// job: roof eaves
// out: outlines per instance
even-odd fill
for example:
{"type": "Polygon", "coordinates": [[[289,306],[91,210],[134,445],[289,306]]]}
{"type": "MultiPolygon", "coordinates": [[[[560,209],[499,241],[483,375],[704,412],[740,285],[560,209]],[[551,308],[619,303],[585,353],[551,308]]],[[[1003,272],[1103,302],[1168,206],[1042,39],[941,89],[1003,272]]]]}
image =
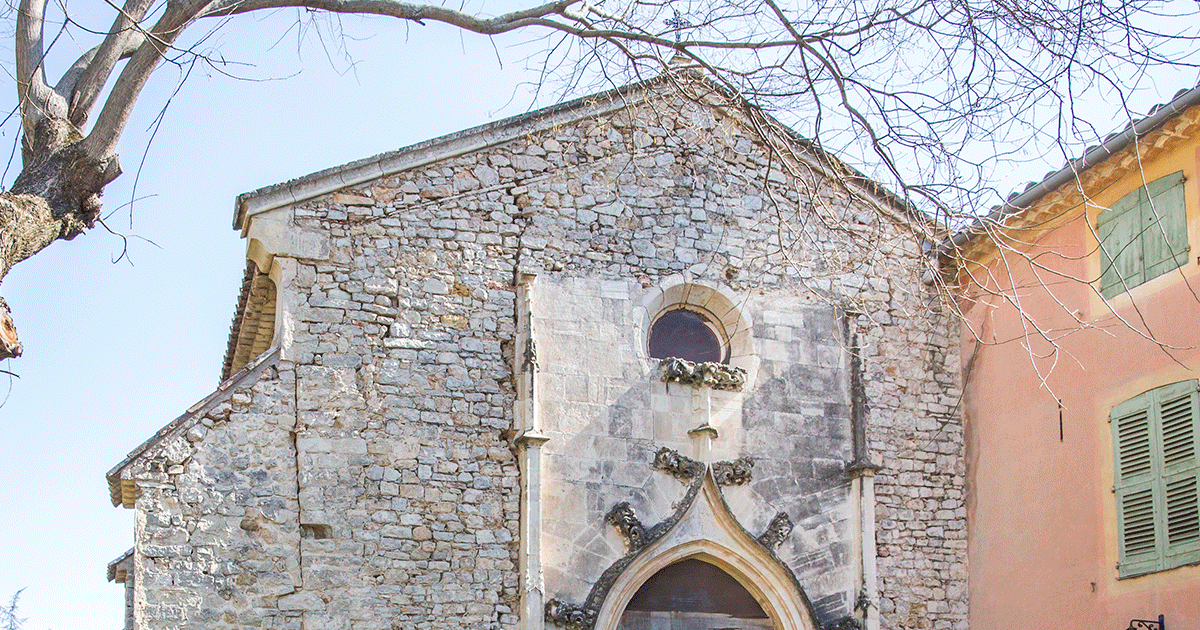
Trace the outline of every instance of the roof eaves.
{"type": "Polygon", "coordinates": [[[1136,140],[1155,130],[1190,107],[1200,104],[1200,86],[1187,90],[1181,90],[1170,102],[1158,105],[1145,117],[1129,124],[1121,131],[1110,135],[1101,145],[1089,148],[1081,157],[1071,160],[1059,170],[1051,173],[1039,182],[1031,184],[983,217],[978,217],[968,226],[952,235],[942,243],[942,251],[949,252],[962,247],[975,237],[985,233],[987,224],[998,225],[1013,216],[1023,213],[1046,195],[1063,186],[1075,181],[1080,173],[1105,160],[1128,146],[1136,140]]]}
{"type": "Polygon", "coordinates": [[[219,385],[215,391],[196,403],[180,416],[173,420],[136,448],[125,458],[105,475],[110,489],[110,497],[114,506],[123,505],[122,495],[121,472],[138,459],[149,449],[183,428],[190,427],[191,421],[195,421],[210,409],[231,396],[236,386],[247,380],[260,374],[278,357],[279,349],[275,346],[248,364],[240,371],[219,385]]]}
{"type": "Polygon", "coordinates": [[[119,557],[108,563],[107,568],[107,578],[109,582],[125,582],[126,576],[121,574],[128,572],[128,567],[120,566],[128,562],[133,557],[134,549],[131,548],[119,557]]]}

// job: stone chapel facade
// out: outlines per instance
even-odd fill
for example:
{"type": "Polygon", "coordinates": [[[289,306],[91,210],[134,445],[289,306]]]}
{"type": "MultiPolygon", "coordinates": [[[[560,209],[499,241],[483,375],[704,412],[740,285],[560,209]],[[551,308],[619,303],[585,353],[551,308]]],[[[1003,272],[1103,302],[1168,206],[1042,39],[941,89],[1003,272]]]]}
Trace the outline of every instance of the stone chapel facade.
{"type": "Polygon", "coordinates": [[[136,511],[133,549],[110,566],[110,576],[127,586],[127,629],[148,630],[257,627],[301,630],[721,628],[965,628],[967,616],[964,468],[956,326],[920,278],[925,224],[887,194],[762,116],[679,95],[681,73],[480,127],[243,195],[234,221],[248,242],[248,263],[221,386],[142,445],[108,474],[113,502],[136,511]],[[655,354],[656,337],[680,345],[712,345],[694,362],[655,354]]]}

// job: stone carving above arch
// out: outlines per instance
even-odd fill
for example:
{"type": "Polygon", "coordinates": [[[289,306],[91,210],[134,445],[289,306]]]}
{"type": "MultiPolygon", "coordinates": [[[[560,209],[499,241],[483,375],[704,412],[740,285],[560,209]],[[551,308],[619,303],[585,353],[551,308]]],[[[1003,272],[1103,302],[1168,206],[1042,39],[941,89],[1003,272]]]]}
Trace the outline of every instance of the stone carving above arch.
{"type": "Polygon", "coordinates": [[[769,524],[765,532],[756,539],[765,548],[773,554],[775,550],[791,533],[794,526],[787,514],[783,512],[778,512],[769,524]]]}
{"type": "Polygon", "coordinates": [[[714,478],[719,486],[734,486],[746,484],[751,480],[754,463],[753,459],[747,456],[743,456],[731,461],[720,461],[712,464],[712,470],[714,478]]]}
{"type": "Polygon", "coordinates": [[[668,447],[662,447],[656,452],[652,467],[657,470],[667,472],[681,481],[690,482],[704,473],[706,468],[703,463],[687,457],[668,447]]]}
{"type": "Polygon", "coordinates": [[[615,505],[608,513],[605,519],[607,523],[616,527],[625,539],[630,551],[636,551],[649,542],[646,529],[635,514],[628,502],[622,502],[615,505]]]}
{"type": "Polygon", "coordinates": [[[618,504],[609,514],[608,521],[623,531],[634,525],[644,533],[636,547],[629,535],[630,551],[606,570],[592,588],[585,602],[578,605],[556,599],[549,600],[545,607],[545,620],[567,630],[615,630],[622,614],[630,600],[644,582],[670,564],[692,558],[713,564],[729,574],[752,594],[779,630],[818,630],[814,609],[792,572],[761,540],[782,540],[791,532],[790,519],[783,528],[778,515],[762,538],[753,535],[740,524],[725,502],[712,467],[703,466],[702,473],[687,478],[686,473],[696,471],[695,462],[666,448],[655,455],[655,467],[689,482],[685,496],[677,505],[676,511],[662,522],[647,530],[637,519],[627,504],[618,504]]]}

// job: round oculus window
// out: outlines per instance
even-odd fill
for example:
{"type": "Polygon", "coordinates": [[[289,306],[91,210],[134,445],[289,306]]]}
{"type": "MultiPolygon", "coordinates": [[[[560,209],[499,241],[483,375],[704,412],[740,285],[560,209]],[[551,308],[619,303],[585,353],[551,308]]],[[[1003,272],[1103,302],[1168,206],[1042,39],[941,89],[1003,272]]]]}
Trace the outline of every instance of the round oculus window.
{"type": "Polygon", "coordinates": [[[715,325],[703,314],[689,310],[677,309],[668,312],[658,318],[651,326],[649,342],[649,352],[651,357],[657,359],[678,358],[697,363],[712,362],[724,362],[725,354],[722,340],[715,325]]]}

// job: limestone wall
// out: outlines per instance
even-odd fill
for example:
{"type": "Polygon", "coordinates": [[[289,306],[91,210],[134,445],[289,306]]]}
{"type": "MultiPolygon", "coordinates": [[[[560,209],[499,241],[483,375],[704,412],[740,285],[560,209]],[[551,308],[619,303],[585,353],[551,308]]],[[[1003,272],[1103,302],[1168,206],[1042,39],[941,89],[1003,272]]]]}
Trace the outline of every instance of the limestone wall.
{"type": "Polygon", "coordinates": [[[812,600],[820,621],[828,623],[850,614],[855,593],[853,539],[858,530],[853,520],[856,509],[843,468],[851,458],[849,399],[838,323],[831,308],[810,303],[788,290],[745,293],[737,307],[752,324],[757,358],[746,392],[712,392],[709,404],[695,387],[661,382],[658,361],[647,358],[643,339],[645,300],[660,288],[613,280],[549,279],[534,294],[540,389],[546,445],[544,558],[547,590],[550,595],[582,603],[603,570],[626,553],[626,543],[604,519],[614,504],[627,500],[647,528],[668,518],[686,491],[682,483],[650,466],[658,449],[666,447],[700,460],[689,432],[706,422],[705,407],[711,404],[710,422],[720,435],[712,443],[711,461],[729,461],[745,455],[755,460],[751,482],[722,490],[741,525],[757,537],[779,511],[785,512],[798,527],[777,551],[812,600]]]}
{"type": "Polygon", "coordinates": [[[663,384],[645,350],[645,335],[668,287],[709,287],[738,311],[749,381],[745,391],[712,394],[713,459],[755,458],[752,482],[723,490],[734,517],[756,536],[780,510],[798,526],[777,552],[809,596],[821,624],[852,614],[861,586],[855,552],[858,508],[843,469],[852,458],[849,330],[863,330],[870,455],[885,468],[878,479],[882,627],[966,627],[961,437],[947,323],[931,317],[917,278],[917,237],[869,208],[866,196],[828,183],[812,164],[781,170],[739,120],[688,104],[656,102],[531,133],[476,153],[445,159],[272,212],[269,219],[325,240],[318,258],[278,254],[282,359],[197,422],[206,429],[165,439],[160,448],[183,467],[173,473],[150,470],[148,455],[121,473],[139,486],[138,575],[142,628],[264,625],[326,630],[392,628],[514,628],[518,625],[520,474],[513,439],[526,421],[517,404],[522,335],[531,332],[538,344],[537,397],[545,434],[543,566],[545,595],[581,602],[600,573],[625,553],[625,542],[603,519],[614,503],[627,500],[647,525],[663,520],[683,494],[679,482],[649,467],[655,451],[665,445],[691,457],[699,400],[693,387],[663,384]],[[518,330],[518,278],[536,273],[529,296],[530,331],[518,330]]]}
{"type": "Polygon", "coordinates": [[[295,454],[291,432],[294,422],[294,374],[290,364],[270,360],[231,388],[171,426],[120,474],[137,482],[134,570],[134,628],[199,628],[256,626],[299,628],[300,616],[281,605],[300,583],[298,545],[295,454]]]}
{"type": "Polygon", "coordinates": [[[871,405],[869,440],[875,461],[885,466],[875,478],[881,616],[896,628],[967,628],[967,544],[964,446],[959,365],[954,329],[958,320],[950,314],[937,312],[938,304],[914,300],[910,307],[922,309],[929,315],[899,337],[886,327],[865,333],[865,385],[871,405]]]}

